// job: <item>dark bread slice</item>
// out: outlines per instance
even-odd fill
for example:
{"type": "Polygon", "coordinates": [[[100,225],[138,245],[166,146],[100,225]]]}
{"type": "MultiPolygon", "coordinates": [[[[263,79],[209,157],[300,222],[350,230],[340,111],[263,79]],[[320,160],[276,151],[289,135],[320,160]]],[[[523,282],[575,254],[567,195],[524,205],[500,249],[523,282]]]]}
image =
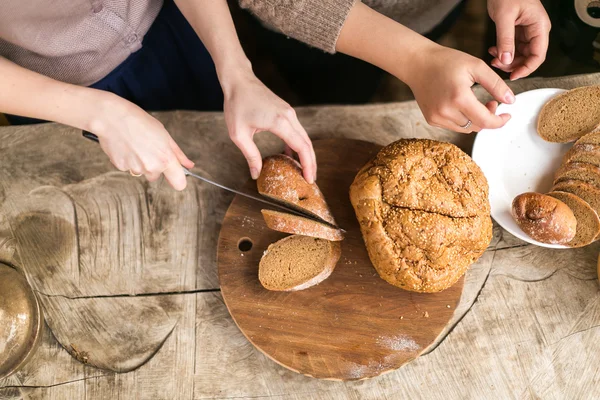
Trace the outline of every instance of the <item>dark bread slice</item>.
{"type": "Polygon", "coordinates": [[[341,255],[341,246],[339,242],[333,242],[326,240],[297,235],[293,235],[280,240],[270,245],[261,258],[259,265],[259,280],[265,289],[277,291],[291,291],[302,290],[319,283],[326,279],[333,271],[341,255]]]}
{"type": "Polygon", "coordinates": [[[296,215],[277,211],[263,209],[261,212],[266,223],[269,228],[276,231],[313,237],[334,241],[340,241],[345,238],[341,230],[313,220],[296,215]]]}
{"type": "Polygon", "coordinates": [[[576,180],[585,182],[597,187],[600,188],[600,167],[587,163],[574,162],[572,163],[563,164],[557,171],[555,175],[554,184],[569,180],[576,180]]]}
{"type": "Polygon", "coordinates": [[[524,193],[519,195],[513,200],[511,212],[516,223],[527,235],[536,240],[543,243],[554,244],[565,244],[571,241],[575,237],[577,222],[572,210],[563,202],[553,197],[544,194],[536,193],[524,193]]]}
{"type": "Polygon", "coordinates": [[[593,132],[586,135],[585,135],[578,140],[577,140],[576,144],[585,144],[600,145],[600,132],[593,132]]]}
{"type": "Polygon", "coordinates": [[[577,196],[589,204],[592,209],[600,216],[600,189],[585,182],[574,180],[567,180],[554,185],[553,190],[571,193],[577,196]]]}
{"type": "Polygon", "coordinates": [[[563,164],[578,162],[579,163],[586,163],[594,165],[600,167],[600,145],[586,144],[575,144],[565,155],[563,159],[563,164]]]}
{"type": "Polygon", "coordinates": [[[257,181],[258,190],[260,194],[281,203],[291,208],[321,219],[333,225],[337,225],[334,219],[322,193],[316,183],[311,184],[307,183],[303,176],[301,166],[294,158],[281,154],[267,157],[263,160],[263,167],[260,175],[257,181]]]}
{"type": "Polygon", "coordinates": [[[598,105],[600,101],[600,86],[588,86],[574,89],[554,97],[543,106],[538,118],[537,129],[539,135],[545,140],[551,142],[565,143],[574,141],[587,134],[596,131],[600,122],[600,108],[598,105]]]}
{"type": "Polygon", "coordinates": [[[554,191],[547,194],[565,203],[572,211],[577,221],[577,225],[575,237],[565,245],[572,247],[583,247],[593,242],[600,233],[600,220],[597,213],[591,208],[589,204],[574,194],[558,191],[554,191]]]}

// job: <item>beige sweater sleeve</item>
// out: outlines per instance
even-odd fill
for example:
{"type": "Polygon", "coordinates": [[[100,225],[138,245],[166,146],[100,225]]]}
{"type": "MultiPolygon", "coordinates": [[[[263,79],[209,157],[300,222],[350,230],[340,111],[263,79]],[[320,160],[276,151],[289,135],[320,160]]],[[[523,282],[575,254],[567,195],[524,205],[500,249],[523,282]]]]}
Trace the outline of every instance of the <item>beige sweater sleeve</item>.
{"type": "Polygon", "coordinates": [[[335,53],[335,46],[342,27],[350,11],[356,0],[239,0],[241,7],[247,9],[251,12],[267,26],[288,36],[330,53],[335,53]]]}

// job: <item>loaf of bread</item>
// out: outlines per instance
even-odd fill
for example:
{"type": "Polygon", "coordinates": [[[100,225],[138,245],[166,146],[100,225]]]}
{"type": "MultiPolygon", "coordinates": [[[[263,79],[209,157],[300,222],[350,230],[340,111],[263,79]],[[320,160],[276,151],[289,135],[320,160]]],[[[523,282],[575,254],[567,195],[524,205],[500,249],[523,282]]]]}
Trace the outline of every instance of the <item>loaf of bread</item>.
{"type": "Polygon", "coordinates": [[[536,193],[524,193],[514,198],[512,205],[512,216],[522,230],[532,238],[542,243],[555,244],[565,244],[570,242],[575,237],[577,222],[572,210],[565,204],[561,201],[553,197],[547,195],[536,193]]]}
{"type": "Polygon", "coordinates": [[[340,241],[344,239],[344,235],[341,230],[314,220],[293,214],[270,210],[260,210],[268,227],[273,230],[286,233],[302,235],[334,241],[340,241]]]}
{"type": "Polygon", "coordinates": [[[308,184],[304,178],[300,164],[295,160],[285,155],[275,155],[267,157],[263,160],[263,167],[260,175],[257,181],[258,192],[262,195],[268,197],[289,207],[303,212],[321,219],[333,225],[337,224],[326,202],[324,197],[316,183],[308,184]]]}
{"type": "Polygon", "coordinates": [[[560,191],[553,191],[547,194],[565,203],[572,211],[577,221],[576,233],[573,239],[565,245],[572,247],[583,247],[593,242],[600,233],[600,220],[597,213],[591,208],[589,204],[574,194],[560,191]]]}
{"type": "Polygon", "coordinates": [[[555,174],[552,191],[547,195],[528,193],[517,196],[513,202],[513,217],[522,230],[535,240],[546,243],[564,244],[571,247],[579,247],[587,245],[600,238],[600,143],[600,108],[598,104],[600,97],[600,86],[589,86],[575,89],[557,96],[544,105],[538,118],[538,133],[543,139],[553,142],[567,142],[576,141],[574,145],[563,157],[562,164],[555,174]],[[574,223],[575,234],[571,235],[574,223]]]}
{"type": "Polygon", "coordinates": [[[341,255],[341,245],[337,242],[304,236],[292,235],[270,245],[259,262],[259,281],[265,289],[276,291],[293,291],[306,289],[319,283],[328,278],[333,271],[341,255]]]}
{"type": "Polygon", "coordinates": [[[471,158],[454,145],[430,140],[410,139],[395,142],[385,147],[359,171],[350,189],[350,199],[357,216],[370,259],[380,276],[391,284],[414,292],[437,292],[445,289],[456,283],[470,265],[481,256],[491,241],[492,235],[492,223],[489,212],[488,185],[483,173],[471,158]]]}
{"type": "Polygon", "coordinates": [[[574,89],[561,94],[553,98],[544,105],[538,117],[537,130],[539,135],[546,141],[564,143],[575,141],[583,136],[592,132],[597,131],[600,123],[600,86],[588,86],[574,89]]]}

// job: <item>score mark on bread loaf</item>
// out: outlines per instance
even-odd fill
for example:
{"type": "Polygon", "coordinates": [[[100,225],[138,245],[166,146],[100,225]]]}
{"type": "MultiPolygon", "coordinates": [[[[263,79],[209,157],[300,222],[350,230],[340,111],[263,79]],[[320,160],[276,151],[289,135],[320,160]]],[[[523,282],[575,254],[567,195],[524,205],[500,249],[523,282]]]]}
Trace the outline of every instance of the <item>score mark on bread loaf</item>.
{"type": "Polygon", "coordinates": [[[453,144],[421,139],[402,139],[383,148],[376,156],[360,170],[350,188],[350,198],[356,214],[370,258],[379,275],[389,283],[410,291],[423,292],[437,292],[452,286],[464,273],[468,267],[481,256],[491,241],[492,229],[487,181],[479,168],[468,155],[453,144]]]}

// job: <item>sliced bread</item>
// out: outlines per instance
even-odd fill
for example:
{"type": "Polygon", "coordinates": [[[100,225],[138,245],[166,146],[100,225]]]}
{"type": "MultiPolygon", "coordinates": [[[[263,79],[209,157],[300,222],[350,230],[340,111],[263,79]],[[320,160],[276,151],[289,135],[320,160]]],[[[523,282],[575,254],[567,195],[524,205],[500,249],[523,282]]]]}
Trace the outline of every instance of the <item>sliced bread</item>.
{"type": "Polygon", "coordinates": [[[585,144],[600,145],[600,132],[593,132],[583,136],[578,140],[577,140],[576,144],[585,144]]]}
{"type": "Polygon", "coordinates": [[[257,181],[258,190],[261,195],[268,197],[289,207],[319,218],[333,225],[337,225],[334,219],[322,193],[316,183],[311,184],[307,183],[303,176],[300,164],[292,158],[285,155],[274,155],[264,159],[261,173],[257,181]]]}
{"type": "Polygon", "coordinates": [[[270,210],[263,209],[261,212],[266,223],[269,228],[276,231],[313,237],[334,241],[340,241],[344,239],[343,232],[339,229],[327,225],[314,220],[293,214],[270,210]]]}
{"type": "Polygon", "coordinates": [[[538,118],[537,130],[539,135],[546,141],[553,142],[565,143],[574,141],[587,134],[596,130],[600,121],[600,86],[589,86],[574,89],[554,97],[543,106],[538,118]]]}
{"type": "Polygon", "coordinates": [[[560,182],[554,185],[553,190],[571,193],[577,196],[589,204],[594,211],[600,215],[600,189],[588,183],[575,180],[565,180],[567,181],[560,182]]]}
{"type": "Polygon", "coordinates": [[[597,213],[583,200],[574,194],[558,191],[554,191],[547,194],[565,203],[572,211],[577,221],[576,233],[574,238],[565,245],[572,247],[583,247],[593,242],[600,232],[600,220],[597,213]]]}
{"type": "Polygon", "coordinates": [[[582,163],[577,162],[564,164],[556,171],[554,184],[564,181],[571,180],[576,180],[585,182],[597,187],[600,188],[600,167],[587,163],[582,163]]]}
{"type": "Polygon", "coordinates": [[[270,245],[259,262],[259,280],[265,289],[276,291],[291,291],[302,290],[320,283],[332,273],[341,255],[341,243],[306,236],[294,235],[280,240],[270,245]]]}
{"type": "Polygon", "coordinates": [[[581,163],[586,163],[594,165],[600,167],[600,145],[586,144],[576,144],[566,153],[563,159],[563,164],[578,162],[581,163]]]}
{"type": "Polygon", "coordinates": [[[571,241],[575,237],[577,222],[572,210],[564,203],[556,198],[546,195],[538,193],[524,193],[514,198],[512,205],[512,214],[517,224],[527,235],[536,240],[543,243],[556,244],[565,244],[571,241]]]}

